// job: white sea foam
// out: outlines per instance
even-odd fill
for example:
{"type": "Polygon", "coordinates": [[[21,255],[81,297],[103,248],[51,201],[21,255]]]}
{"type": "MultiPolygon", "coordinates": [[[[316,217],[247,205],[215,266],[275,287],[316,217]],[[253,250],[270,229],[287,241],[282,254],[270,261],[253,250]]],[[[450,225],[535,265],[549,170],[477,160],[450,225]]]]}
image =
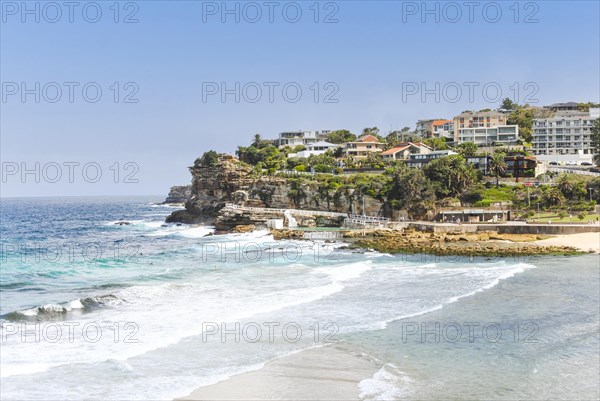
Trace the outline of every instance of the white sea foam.
{"type": "Polygon", "coordinates": [[[393,364],[389,363],[380,369],[370,378],[362,380],[358,384],[359,392],[359,398],[366,401],[383,400],[393,400],[410,394],[411,390],[410,388],[412,381],[410,377],[393,364]]]}

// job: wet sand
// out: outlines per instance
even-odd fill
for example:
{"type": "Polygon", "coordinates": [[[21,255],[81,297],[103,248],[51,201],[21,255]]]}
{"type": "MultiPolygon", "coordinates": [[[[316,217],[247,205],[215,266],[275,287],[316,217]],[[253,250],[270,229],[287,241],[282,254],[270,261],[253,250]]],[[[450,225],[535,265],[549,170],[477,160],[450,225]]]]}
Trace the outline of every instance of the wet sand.
{"type": "Polygon", "coordinates": [[[199,388],[190,395],[177,400],[338,400],[357,400],[359,393],[358,383],[364,379],[370,378],[381,367],[366,355],[354,352],[349,352],[336,345],[310,349],[271,361],[261,369],[237,375],[216,384],[199,388]]]}

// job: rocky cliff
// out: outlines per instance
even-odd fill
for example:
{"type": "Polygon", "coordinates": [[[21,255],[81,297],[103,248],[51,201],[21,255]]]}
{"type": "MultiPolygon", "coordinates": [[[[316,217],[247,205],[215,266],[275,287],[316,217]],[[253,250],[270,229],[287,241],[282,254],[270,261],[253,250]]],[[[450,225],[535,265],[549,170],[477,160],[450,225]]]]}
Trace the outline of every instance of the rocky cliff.
{"type": "MultiPolygon", "coordinates": [[[[167,222],[199,223],[214,222],[220,211],[227,203],[234,203],[242,206],[327,211],[346,213],[362,213],[363,209],[370,215],[377,215],[385,211],[383,203],[372,197],[360,194],[357,190],[343,186],[333,190],[327,190],[319,180],[309,175],[290,178],[260,175],[253,172],[252,167],[231,156],[222,156],[216,164],[208,166],[197,163],[190,169],[192,177],[191,196],[186,203],[185,210],[175,212],[167,218],[167,222]]],[[[253,223],[247,219],[242,223],[247,224],[253,223]]]]}
{"type": "Polygon", "coordinates": [[[168,195],[166,199],[163,203],[165,204],[180,203],[186,203],[191,196],[191,185],[186,185],[184,186],[175,186],[171,187],[168,195]]]}

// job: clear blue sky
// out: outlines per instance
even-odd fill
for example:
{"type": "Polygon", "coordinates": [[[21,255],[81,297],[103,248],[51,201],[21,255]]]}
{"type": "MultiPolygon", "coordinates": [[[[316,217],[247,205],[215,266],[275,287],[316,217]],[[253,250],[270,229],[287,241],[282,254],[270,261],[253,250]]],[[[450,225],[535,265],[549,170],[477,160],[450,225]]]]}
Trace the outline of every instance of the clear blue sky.
{"type": "MultiPolygon", "coordinates": [[[[456,21],[456,9],[443,2],[428,2],[426,7],[439,13],[421,15],[424,2],[364,1],[320,2],[319,23],[315,23],[314,1],[298,2],[303,15],[293,24],[296,8],[288,2],[275,2],[272,23],[263,1],[257,2],[263,15],[253,24],[257,8],[238,2],[240,23],[230,14],[221,22],[222,2],[180,1],[155,1],[121,2],[116,24],[113,1],[98,1],[103,15],[94,23],[96,9],[87,2],[78,3],[70,23],[68,8],[62,6],[60,19],[55,10],[39,2],[39,23],[35,14],[23,14],[21,2],[2,2],[1,47],[1,156],[5,169],[45,167],[37,184],[33,173],[21,178],[20,172],[3,177],[2,196],[165,194],[171,185],[189,183],[188,166],[207,149],[233,153],[238,145],[248,144],[255,133],[271,138],[282,130],[346,128],[358,133],[364,127],[377,126],[383,131],[415,125],[416,119],[453,116],[466,109],[496,108],[494,87],[502,89],[504,97],[514,97],[515,82],[521,103],[533,90],[539,105],[565,101],[599,101],[600,13],[598,1],[552,1],[530,2],[498,2],[502,15],[488,2],[478,2],[471,18],[463,1],[457,3],[463,16],[456,21]],[[205,82],[225,82],[229,88],[257,81],[264,91],[255,104],[242,97],[238,104],[231,94],[222,103],[219,95],[202,97],[205,82]],[[432,93],[424,99],[405,92],[412,81],[433,90],[437,82],[449,91],[437,101],[432,93]],[[302,98],[294,104],[284,99],[281,87],[295,81],[302,90],[302,98]],[[82,86],[94,81],[103,91],[97,104],[83,99],[82,86]],[[35,94],[26,95],[24,103],[12,83],[32,89],[40,82],[40,103],[35,103],[35,94]],[[132,177],[138,183],[124,183],[127,161],[140,168],[132,177]],[[124,96],[136,88],[122,86],[133,81],[139,90],[133,97],[139,103],[124,103],[124,96]],[[271,104],[265,82],[278,82],[271,104]],[[87,183],[80,168],[87,163],[98,163],[88,173],[87,183]],[[324,103],[325,96],[337,87],[336,103],[324,103]],[[76,82],[72,104],[64,82],[76,82]],[[55,104],[50,102],[57,96],[52,81],[62,87],[62,95],[55,104]],[[114,102],[113,82],[120,82],[119,102],[114,102]],[[470,100],[465,82],[478,82],[470,100]],[[456,82],[463,88],[462,96],[458,97],[449,83],[456,82]],[[114,183],[114,162],[119,162],[119,183],[114,183]],[[61,166],[62,177],[55,184],[56,164],[61,166]],[[65,162],[74,162],[72,182],[65,162]],[[313,84],[317,81],[321,87],[316,103],[313,84]],[[102,169],[103,176],[93,183],[97,166],[102,169]],[[481,87],[492,82],[486,100],[481,87]],[[323,23],[331,12],[338,23],[323,23]],[[130,13],[137,23],[122,23],[130,13]]],[[[247,97],[255,97],[254,89],[248,87],[247,97]]],[[[237,2],[226,3],[232,10],[237,2]]],[[[32,10],[37,2],[28,2],[32,10]]]]}

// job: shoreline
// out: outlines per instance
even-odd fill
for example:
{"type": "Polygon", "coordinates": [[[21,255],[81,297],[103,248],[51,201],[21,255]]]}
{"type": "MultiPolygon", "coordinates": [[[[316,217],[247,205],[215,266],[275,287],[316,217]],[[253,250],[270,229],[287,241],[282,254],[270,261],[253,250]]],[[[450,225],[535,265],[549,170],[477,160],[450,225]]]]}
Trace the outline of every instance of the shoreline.
{"type": "Polygon", "coordinates": [[[581,251],[584,252],[599,254],[600,252],[600,233],[582,233],[562,235],[552,236],[551,238],[535,241],[534,244],[541,246],[568,246],[576,248],[581,251]]]}
{"type": "MultiPolygon", "coordinates": [[[[339,237],[328,241],[347,243],[346,249],[363,250],[373,250],[384,253],[397,254],[433,254],[439,256],[503,256],[574,255],[590,253],[600,253],[600,232],[593,232],[559,235],[513,234],[500,234],[494,231],[486,231],[470,233],[440,232],[428,232],[411,229],[400,230],[384,229],[376,229],[363,232],[360,230],[349,230],[339,237]]],[[[271,230],[275,240],[293,239],[298,240],[303,240],[304,231],[284,230],[271,230]]]]}
{"type": "Polygon", "coordinates": [[[199,387],[190,394],[184,397],[176,398],[175,401],[228,400],[345,400],[359,400],[359,384],[362,380],[369,379],[382,367],[373,358],[361,353],[347,350],[338,345],[327,345],[322,347],[307,349],[266,362],[262,368],[252,371],[237,374],[223,381],[211,385],[199,387]]]}

